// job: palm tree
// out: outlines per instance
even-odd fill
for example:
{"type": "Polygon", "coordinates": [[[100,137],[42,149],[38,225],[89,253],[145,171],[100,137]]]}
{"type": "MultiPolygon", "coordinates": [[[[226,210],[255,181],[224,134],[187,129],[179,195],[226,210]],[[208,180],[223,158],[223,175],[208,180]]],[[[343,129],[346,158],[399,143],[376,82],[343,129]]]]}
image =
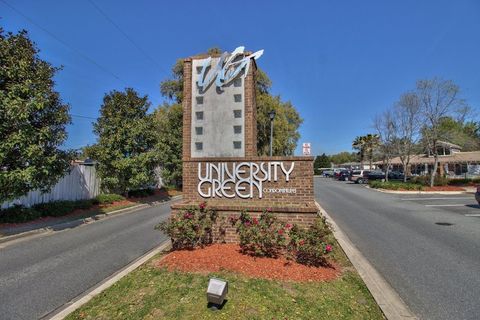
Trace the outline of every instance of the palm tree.
{"type": "Polygon", "coordinates": [[[363,165],[365,154],[365,136],[357,136],[353,142],[352,144],[352,148],[359,151],[358,153],[360,157],[361,167],[361,169],[363,169],[363,165]]]}
{"type": "Polygon", "coordinates": [[[372,169],[373,154],[375,150],[379,147],[380,143],[380,139],[379,135],[375,134],[368,134],[364,136],[357,136],[352,144],[352,148],[359,151],[360,161],[363,169],[363,163],[366,155],[368,155],[370,170],[372,169]]]}
{"type": "Polygon", "coordinates": [[[373,154],[375,150],[379,147],[381,142],[378,134],[368,134],[365,136],[363,136],[364,145],[365,147],[365,151],[368,155],[370,170],[372,169],[373,154]]]}

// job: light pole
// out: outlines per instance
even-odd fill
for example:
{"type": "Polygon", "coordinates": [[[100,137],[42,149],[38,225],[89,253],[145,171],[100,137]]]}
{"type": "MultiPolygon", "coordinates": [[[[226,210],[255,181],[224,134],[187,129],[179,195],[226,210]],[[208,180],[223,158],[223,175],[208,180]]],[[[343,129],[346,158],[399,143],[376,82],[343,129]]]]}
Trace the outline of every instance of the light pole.
{"type": "Polygon", "coordinates": [[[275,110],[271,110],[269,113],[270,123],[270,157],[272,156],[273,152],[273,124],[275,116],[275,110]]]}

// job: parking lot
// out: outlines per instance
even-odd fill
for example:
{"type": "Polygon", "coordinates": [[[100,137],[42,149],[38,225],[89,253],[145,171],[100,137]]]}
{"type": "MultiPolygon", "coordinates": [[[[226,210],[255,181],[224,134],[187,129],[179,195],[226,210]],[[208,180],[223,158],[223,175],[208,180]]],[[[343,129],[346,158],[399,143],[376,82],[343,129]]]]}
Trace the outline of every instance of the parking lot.
{"type": "Polygon", "coordinates": [[[468,217],[480,217],[480,207],[475,199],[474,194],[468,194],[448,195],[436,194],[428,195],[420,194],[418,195],[400,195],[400,200],[403,201],[414,202],[421,205],[425,206],[427,208],[434,208],[439,209],[468,217]]]}
{"type": "Polygon", "coordinates": [[[480,294],[480,277],[478,272],[480,265],[480,208],[475,200],[474,194],[401,194],[380,192],[359,184],[318,177],[315,181],[315,193],[316,199],[364,256],[391,285],[420,319],[478,319],[480,308],[478,301],[480,294]]]}

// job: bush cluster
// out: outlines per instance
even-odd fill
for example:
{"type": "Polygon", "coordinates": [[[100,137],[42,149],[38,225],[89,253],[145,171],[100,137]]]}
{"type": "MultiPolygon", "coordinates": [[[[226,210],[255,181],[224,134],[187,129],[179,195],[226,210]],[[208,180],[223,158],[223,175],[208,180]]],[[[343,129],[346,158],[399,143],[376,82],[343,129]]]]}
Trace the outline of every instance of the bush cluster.
{"type": "Polygon", "coordinates": [[[298,263],[315,266],[328,266],[326,255],[332,251],[332,246],[329,242],[332,233],[324,218],[317,218],[314,224],[306,229],[301,228],[295,224],[282,224],[271,212],[267,210],[260,215],[259,219],[253,218],[245,212],[241,213],[239,217],[231,216],[230,221],[236,228],[240,238],[240,246],[243,253],[259,256],[263,256],[276,257],[283,253],[289,259],[295,260],[298,263]]]}
{"type": "Polygon", "coordinates": [[[99,194],[95,199],[96,203],[99,204],[110,204],[114,202],[119,201],[125,200],[125,197],[122,196],[117,194],[99,194]]]}
{"type": "Polygon", "coordinates": [[[166,233],[171,239],[173,249],[192,249],[196,247],[201,247],[213,243],[213,229],[218,217],[216,211],[207,207],[206,203],[202,203],[197,207],[193,206],[187,209],[180,210],[175,214],[171,216],[168,220],[157,225],[156,228],[166,233]]]}
{"type": "Polygon", "coordinates": [[[47,203],[42,203],[34,205],[33,209],[41,213],[42,216],[49,216],[54,217],[63,216],[77,209],[88,209],[95,204],[95,200],[90,200],[68,201],[55,201],[47,203]]]}
{"type": "MultiPolygon", "coordinates": [[[[430,175],[426,175],[422,176],[416,176],[411,179],[412,183],[421,184],[419,185],[428,186],[430,185],[430,175]]],[[[448,185],[449,181],[449,179],[445,177],[437,175],[436,175],[434,179],[434,186],[444,186],[448,185]]]]}
{"type": "Polygon", "coordinates": [[[164,232],[171,238],[173,249],[193,249],[211,244],[214,240],[214,228],[218,227],[218,234],[222,233],[223,223],[229,223],[235,227],[240,239],[240,246],[243,253],[255,256],[271,257],[275,258],[284,254],[287,258],[303,264],[315,266],[328,266],[326,255],[334,249],[330,243],[332,231],[323,218],[318,218],[313,225],[306,229],[301,228],[294,224],[285,224],[279,221],[273,213],[269,210],[264,211],[258,218],[252,217],[246,212],[242,212],[239,216],[233,215],[229,217],[228,221],[222,220],[217,222],[219,218],[215,210],[207,208],[207,204],[203,203],[196,207],[192,207],[178,211],[167,220],[157,225],[156,228],[164,232]]]}
{"type": "Polygon", "coordinates": [[[329,243],[332,236],[332,232],[324,217],[320,218],[317,218],[314,224],[307,229],[302,229],[295,225],[290,229],[289,236],[290,239],[287,250],[293,259],[302,264],[314,266],[324,266],[329,265],[325,255],[332,251],[332,247],[329,243]]]}
{"type": "Polygon", "coordinates": [[[15,205],[15,206],[5,209],[0,210],[0,223],[21,223],[26,222],[37,219],[43,215],[40,212],[32,208],[27,208],[20,205],[15,205]]]}
{"type": "Polygon", "coordinates": [[[423,187],[421,184],[413,183],[406,183],[398,181],[388,181],[383,182],[378,180],[371,180],[373,181],[369,181],[369,187],[374,188],[392,190],[417,190],[419,191],[423,189],[423,187]]]}
{"type": "Polygon", "coordinates": [[[230,220],[233,226],[235,226],[240,239],[240,246],[243,253],[259,256],[277,257],[284,250],[286,243],[286,236],[291,226],[281,224],[270,211],[265,211],[260,215],[259,219],[253,218],[246,212],[242,212],[238,218],[235,216],[231,216],[230,220]]]}
{"type": "Polygon", "coordinates": [[[154,195],[155,191],[156,190],[149,188],[145,188],[147,189],[140,189],[132,190],[128,191],[128,197],[137,198],[145,197],[149,196],[154,195]]]}

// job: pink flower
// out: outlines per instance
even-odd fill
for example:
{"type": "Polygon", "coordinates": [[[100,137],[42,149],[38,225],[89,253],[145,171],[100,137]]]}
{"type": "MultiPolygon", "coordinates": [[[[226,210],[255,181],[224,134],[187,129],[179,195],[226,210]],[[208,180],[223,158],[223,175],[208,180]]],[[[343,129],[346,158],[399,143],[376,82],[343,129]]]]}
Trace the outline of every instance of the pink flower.
{"type": "Polygon", "coordinates": [[[272,212],[272,208],[267,208],[266,212],[267,211],[268,212],[272,212]]]}
{"type": "Polygon", "coordinates": [[[300,240],[299,243],[300,246],[302,246],[306,243],[305,242],[304,240],[300,240]]]}
{"type": "Polygon", "coordinates": [[[244,226],[248,226],[246,227],[250,226],[250,221],[246,221],[244,224],[246,225],[244,226]]]}
{"type": "Polygon", "coordinates": [[[192,214],[188,212],[184,214],[184,219],[190,219],[192,216],[192,214]]]}
{"type": "Polygon", "coordinates": [[[327,244],[325,248],[326,252],[331,252],[332,251],[332,247],[329,243],[328,246],[327,244]]]}
{"type": "Polygon", "coordinates": [[[201,208],[199,209],[203,209],[201,210],[205,209],[206,205],[207,206],[206,202],[202,202],[203,203],[200,203],[199,207],[201,208]]]}
{"type": "Polygon", "coordinates": [[[278,234],[282,235],[284,233],[284,229],[280,229],[279,231],[278,229],[278,234]]]}
{"type": "Polygon", "coordinates": [[[286,229],[289,229],[293,226],[291,224],[287,223],[285,226],[286,229]]]}
{"type": "Polygon", "coordinates": [[[258,219],[257,218],[253,218],[253,224],[257,225],[258,223],[258,219]]]}

